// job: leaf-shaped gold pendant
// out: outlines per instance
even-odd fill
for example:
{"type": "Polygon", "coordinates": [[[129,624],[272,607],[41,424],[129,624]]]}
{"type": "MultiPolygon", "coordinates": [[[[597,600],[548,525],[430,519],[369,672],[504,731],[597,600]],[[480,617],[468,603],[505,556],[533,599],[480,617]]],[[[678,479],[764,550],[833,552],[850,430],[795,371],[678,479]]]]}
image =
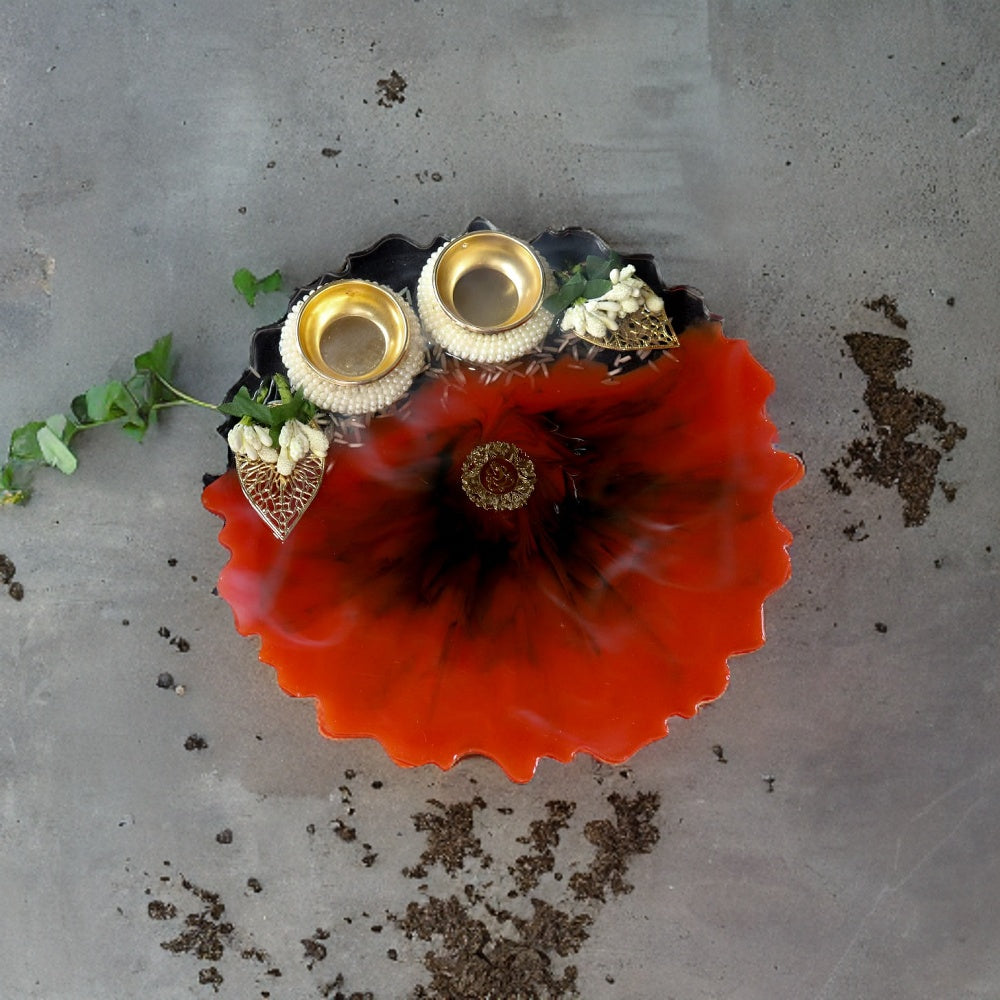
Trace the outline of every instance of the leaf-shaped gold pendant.
{"type": "Polygon", "coordinates": [[[325,460],[310,454],[296,463],[290,476],[279,475],[275,465],[258,459],[252,460],[242,455],[236,455],[236,468],[243,492],[250,504],[279,540],[284,542],[317,494],[325,470],[325,460]]]}
{"type": "Polygon", "coordinates": [[[670,318],[662,311],[654,314],[644,306],[635,312],[624,316],[620,321],[617,330],[608,331],[605,337],[599,339],[588,335],[577,335],[588,342],[620,353],[644,350],[661,350],[679,347],[679,340],[672,326],[670,318]]]}

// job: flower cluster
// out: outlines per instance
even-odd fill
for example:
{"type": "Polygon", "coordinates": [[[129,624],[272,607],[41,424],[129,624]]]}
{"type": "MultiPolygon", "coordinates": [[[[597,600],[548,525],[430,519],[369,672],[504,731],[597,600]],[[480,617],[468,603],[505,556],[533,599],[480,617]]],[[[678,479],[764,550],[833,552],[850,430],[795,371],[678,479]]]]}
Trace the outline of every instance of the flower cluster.
{"type": "Polygon", "coordinates": [[[617,330],[622,318],[643,308],[654,314],[664,312],[664,302],[649,286],[635,275],[635,266],[630,264],[620,268],[613,268],[608,275],[612,287],[600,296],[572,304],[566,309],[561,322],[561,330],[574,332],[577,336],[603,339],[608,332],[617,330]]]}
{"type": "Polygon", "coordinates": [[[296,464],[311,453],[321,460],[326,456],[329,442],[325,434],[317,428],[291,418],[282,425],[275,445],[271,429],[254,423],[238,423],[228,433],[228,443],[234,453],[254,461],[259,460],[275,466],[279,475],[290,476],[296,464]]]}

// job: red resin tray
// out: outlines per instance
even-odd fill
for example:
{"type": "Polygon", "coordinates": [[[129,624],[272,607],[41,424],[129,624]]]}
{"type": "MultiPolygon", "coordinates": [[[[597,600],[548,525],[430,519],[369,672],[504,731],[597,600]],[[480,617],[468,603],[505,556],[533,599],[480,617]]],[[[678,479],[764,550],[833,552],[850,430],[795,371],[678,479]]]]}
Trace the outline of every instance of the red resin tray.
{"type": "MultiPolygon", "coordinates": [[[[567,761],[580,751],[614,764],[666,733],[669,716],[689,717],[726,689],[729,657],[763,645],[762,604],[788,578],[790,533],[773,516],[773,498],[803,475],[799,459],[774,449],[776,433],[764,410],[774,382],[741,341],[729,339],[691,288],[665,288],[648,255],[625,256],[664,298],[681,346],[641,362],[604,351],[544,352],[498,368],[440,359],[417,381],[404,401],[357,431],[351,443],[331,446],[321,491],[285,543],[279,542],[247,503],[232,468],[205,488],[204,506],[224,519],[219,539],[232,555],[218,582],[241,634],[260,636],[260,659],[273,666],[286,693],[316,699],[320,731],[332,738],[374,737],[398,764],[450,766],[465,755],[487,755],[515,781],[529,781],[541,756],[567,761]],[[474,446],[492,439],[510,442],[532,457],[538,479],[527,506],[508,512],[482,510],[461,489],[460,465],[474,446]]],[[[313,286],[345,274],[411,289],[431,249],[389,236],[313,286]]],[[[576,229],[542,234],[532,244],[555,268],[608,249],[593,233],[576,229]]],[[[277,369],[276,326],[255,332],[251,368],[239,385],[277,369]]]]}

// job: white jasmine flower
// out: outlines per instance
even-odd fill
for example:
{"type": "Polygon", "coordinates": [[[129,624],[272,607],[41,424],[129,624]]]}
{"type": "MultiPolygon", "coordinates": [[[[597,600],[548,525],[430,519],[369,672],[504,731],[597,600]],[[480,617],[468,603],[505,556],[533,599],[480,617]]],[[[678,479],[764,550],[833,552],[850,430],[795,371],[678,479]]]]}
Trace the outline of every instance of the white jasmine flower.
{"type": "Polygon", "coordinates": [[[243,439],[243,429],[244,425],[237,423],[230,430],[227,436],[227,440],[230,448],[234,454],[240,454],[242,449],[243,439]]]}
{"type": "Polygon", "coordinates": [[[646,283],[636,276],[634,265],[630,264],[623,267],[610,269],[609,276],[612,286],[607,292],[596,298],[570,305],[564,312],[560,325],[563,331],[572,331],[578,336],[594,339],[604,339],[609,331],[617,331],[621,316],[632,314],[643,308],[654,314],[664,312],[664,302],[646,283]]]}
{"type": "Polygon", "coordinates": [[[327,454],[329,442],[323,431],[296,420],[288,420],[282,426],[278,435],[278,447],[273,446],[270,428],[255,424],[236,424],[227,435],[228,442],[234,453],[255,461],[262,461],[275,466],[278,474],[286,477],[292,474],[297,463],[311,454],[322,460],[327,454]]]}
{"type": "Polygon", "coordinates": [[[327,453],[329,445],[329,441],[325,433],[318,428],[308,425],[302,425],[307,438],[309,442],[310,451],[318,458],[323,459],[327,453]]]}

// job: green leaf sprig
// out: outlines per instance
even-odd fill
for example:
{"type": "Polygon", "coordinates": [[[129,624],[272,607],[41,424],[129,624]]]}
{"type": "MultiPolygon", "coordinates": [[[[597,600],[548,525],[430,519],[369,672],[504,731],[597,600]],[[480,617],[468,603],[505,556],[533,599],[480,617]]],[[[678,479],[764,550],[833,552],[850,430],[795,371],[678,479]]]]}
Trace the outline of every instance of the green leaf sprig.
{"type": "Polygon", "coordinates": [[[546,298],[543,304],[546,309],[553,313],[558,314],[574,304],[601,297],[614,287],[610,277],[611,270],[622,267],[622,261],[619,255],[612,251],[607,259],[589,254],[584,262],[578,263],[566,271],[557,272],[555,276],[559,285],[558,290],[546,298]]]}
{"type": "MultiPolygon", "coordinates": [[[[157,339],[151,348],[135,357],[132,371],[125,379],[113,379],[87,389],[71,401],[69,414],[57,413],[44,420],[31,421],[12,431],[6,460],[0,467],[0,506],[24,504],[30,498],[33,475],[40,467],[55,467],[68,476],[77,470],[78,458],[73,446],[80,432],[115,423],[132,439],[142,441],[161,410],[182,405],[193,405],[268,427],[276,447],[281,426],[291,418],[307,423],[316,415],[316,407],[304,398],[301,392],[292,393],[286,377],[277,374],[253,396],[243,387],[230,402],[217,405],[190,396],[173,383],[176,360],[170,333],[157,339]],[[267,402],[276,393],[277,402],[267,402]]],[[[250,306],[257,293],[277,290],[282,280],[278,271],[258,280],[244,268],[234,274],[234,285],[242,291],[240,275],[245,272],[254,281],[250,294],[244,293],[250,306]]]]}
{"type": "Polygon", "coordinates": [[[231,401],[221,404],[216,408],[223,414],[236,417],[244,424],[252,423],[269,428],[273,446],[278,447],[279,436],[282,426],[288,421],[294,419],[307,424],[315,417],[318,408],[305,398],[301,388],[293,393],[286,377],[275,373],[270,384],[264,383],[253,396],[245,386],[241,386],[231,401]],[[276,390],[279,400],[270,403],[266,402],[276,390]]]}
{"type": "Polygon", "coordinates": [[[256,277],[249,269],[241,268],[234,273],[233,280],[233,285],[243,296],[250,307],[254,306],[258,294],[262,294],[280,291],[282,286],[283,280],[281,273],[277,269],[271,273],[261,278],[256,277]]]}

